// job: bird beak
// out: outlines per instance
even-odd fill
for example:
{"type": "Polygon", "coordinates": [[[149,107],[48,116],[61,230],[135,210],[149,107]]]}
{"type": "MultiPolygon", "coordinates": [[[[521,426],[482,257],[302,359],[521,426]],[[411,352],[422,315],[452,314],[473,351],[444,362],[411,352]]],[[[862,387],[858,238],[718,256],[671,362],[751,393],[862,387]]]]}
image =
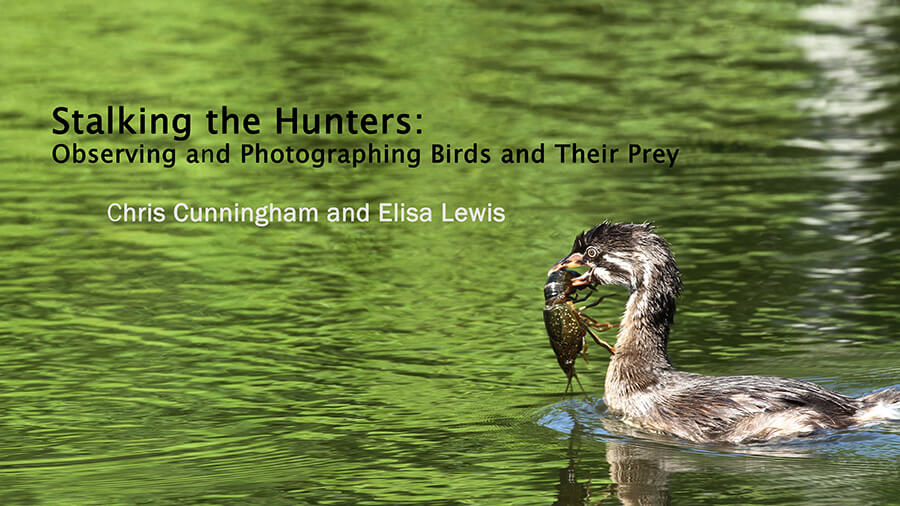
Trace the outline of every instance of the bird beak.
{"type": "Polygon", "coordinates": [[[568,268],[572,268],[585,266],[583,254],[575,252],[571,254],[558,262],[548,271],[548,276],[554,272],[561,269],[568,268]]]}

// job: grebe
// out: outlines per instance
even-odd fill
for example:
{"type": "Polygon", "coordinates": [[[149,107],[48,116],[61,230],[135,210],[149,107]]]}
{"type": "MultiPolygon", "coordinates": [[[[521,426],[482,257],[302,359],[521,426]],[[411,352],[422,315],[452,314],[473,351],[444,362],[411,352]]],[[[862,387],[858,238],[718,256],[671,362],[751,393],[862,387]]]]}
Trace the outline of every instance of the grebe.
{"type": "Polygon", "coordinates": [[[667,245],[650,224],[613,224],[605,222],[577,236],[570,254],[555,265],[550,272],[564,268],[589,267],[588,272],[572,281],[576,285],[601,284],[622,286],[629,290],[629,296],[605,382],[605,403],[612,412],[622,415],[625,421],[651,431],[673,435],[693,442],[747,444],[806,436],[821,430],[846,428],[900,416],[900,389],[887,389],[859,398],[851,398],[808,382],[778,377],[748,376],[712,377],[680,371],[673,366],[667,353],[667,342],[676,307],[675,300],[682,288],[678,268],[667,245]]]}

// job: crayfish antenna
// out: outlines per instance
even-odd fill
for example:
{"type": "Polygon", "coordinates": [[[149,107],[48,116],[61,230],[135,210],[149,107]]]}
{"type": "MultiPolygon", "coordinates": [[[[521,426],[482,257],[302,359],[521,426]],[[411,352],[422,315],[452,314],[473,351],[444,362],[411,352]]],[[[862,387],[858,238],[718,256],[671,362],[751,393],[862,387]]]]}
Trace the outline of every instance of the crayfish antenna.
{"type": "Polygon", "coordinates": [[[565,390],[561,400],[565,400],[565,399],[572,384],[572,378],[571,375],[568,379],[568,382],[565,390]]]}
{"type": "Polygon", "coordinates": [[[609,294],[607,294],[602,296],[597,300],[591,303],[580,308],[579,311],[583,311],[586,309],[591,308],[597,305],[607,298],[616,296],[619,294],[613,293],[609,294]]]}
{"type": "Polygon", "coordinates": [[[587,394],[580,380],[577,375],[578,374],[573,374],[573,375],[582,391],[585,396],[587,396],[587,394]]]}

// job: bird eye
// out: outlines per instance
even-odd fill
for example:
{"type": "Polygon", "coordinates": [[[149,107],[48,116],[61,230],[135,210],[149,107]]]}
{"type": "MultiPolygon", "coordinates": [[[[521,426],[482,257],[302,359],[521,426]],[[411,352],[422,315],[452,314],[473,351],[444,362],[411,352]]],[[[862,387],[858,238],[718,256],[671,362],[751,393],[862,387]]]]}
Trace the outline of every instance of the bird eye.
{"type": "Polygon", "coordinates": [[[586,255],[591,258],[593,258],[599,256],[599,249],[593,246],[589,246],[586,250],[586,255]]]}

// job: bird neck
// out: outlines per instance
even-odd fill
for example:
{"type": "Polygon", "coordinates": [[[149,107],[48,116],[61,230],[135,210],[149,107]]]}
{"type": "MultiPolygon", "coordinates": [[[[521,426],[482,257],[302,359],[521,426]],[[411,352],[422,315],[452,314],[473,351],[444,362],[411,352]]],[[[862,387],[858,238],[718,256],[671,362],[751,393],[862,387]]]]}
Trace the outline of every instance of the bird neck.
{"type": "Polygon", "coordinates": [[[670,327],[673,321],[676,308],[676,298],[682,287],[674,261],[671,266],[667,264],[648,268],[651,275],[643,276],[640,282],[632,286],[616,343],[616,359],[624,364],[631,362],[640,364],[642,369],[671,369],[672,365],[667,354],[667,346],[670,327]]]}
{"type": "Polygon", "coordinates": [[[663,381],[664,375],[675,370],[666,351],[669,329],[675,309],[674,294],[656,289],[651,285],[632,290],[622,320],[615,347],[615,353],[612,357],[605,381],[605,401],[612,410],[627,411],[628,400],[631,394],[652,389],[663,381]]]}

